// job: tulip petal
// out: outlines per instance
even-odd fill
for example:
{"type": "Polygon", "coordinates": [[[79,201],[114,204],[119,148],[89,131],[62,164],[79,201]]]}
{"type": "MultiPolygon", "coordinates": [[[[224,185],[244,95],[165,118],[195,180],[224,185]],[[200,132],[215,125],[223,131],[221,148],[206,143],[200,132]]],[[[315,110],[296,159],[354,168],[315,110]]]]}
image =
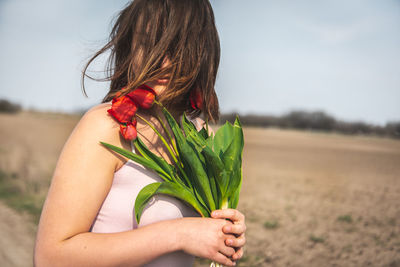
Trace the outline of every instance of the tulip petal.
{"type": "Polygon", "coordinates": [[[199,90],[197,89],[192,89],[190,93],[190,101],[191,105],[194,110],[201,109],[202,109],[203,103],[202,96],[199,90]]]}
{"type": "Polygon", "coordinates": [[[133,117],[131,123],[135,128],[137,125],[137,121],[136,117],[133,117]]]}
{"type": "Polygon", "coordinates": [[[152,88],[146,85],[142,85],[126,95],[131,98],[134,102],[142,108],[147,109],[151,108],[154,102],[156,93],[155,92],[152,88]]]}
{"type": "Polygon", "coordinates": [[[112,100],[112,104],[114,104],[121,95],[122,94],[121,91],[118,91],[112,100]]]}
{"type": "Polygon", "coordinates": [[[112,107],[106,111],[112,116],[120,123],[127,123],[131,122],[132,118],[135,114],[138,108],[136,103],[134,102],[128,97],[123,96],[123,97],[116,98],[114,102],[112,103],[112,107]]]}
{"type": "Polygon", "coordinates": [[[137,131],[135,126],[133,124],[129,123],[126,125],[122,124],[120,125],[120,129],[121,133],[126,140],[132,140],[136,139],[137,135],[137,131]]]}

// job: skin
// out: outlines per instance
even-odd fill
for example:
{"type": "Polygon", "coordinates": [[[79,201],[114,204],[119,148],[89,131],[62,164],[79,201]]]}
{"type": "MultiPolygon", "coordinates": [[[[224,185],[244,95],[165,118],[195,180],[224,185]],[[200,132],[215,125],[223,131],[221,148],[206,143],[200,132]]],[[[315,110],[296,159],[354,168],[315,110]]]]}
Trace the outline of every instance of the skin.
{"type": "MultiPolygon", "coordinates": [[[[246,227],[244,214],[232,209],[215,211],[210,218],[184,218],[159,222],[126,232],[103,234],[88,232],[99,210],[111,187],[114,173],[125,164],[127,159],[113,153],[99,144],[99,140],[130,150],[130,144],[122,138],[119,132],[119,124],[112,119],[107,113],[111,103],[105,103],[92,108],[84,115],[75,128],[64,146],[56,167],[46,201],[44,205],[39,225],[35,249],[35,266],[140,266],[166,253],[181,250],[193,255],[209,259],[228,266],[234,266],[236,260],[242,258],[246,227]]],[[[143,140],[153,152],[165,157],[166,152],[152,130],[145,126],[143,122],[138,121],[137,131],[144,136],[143,140]]],[[[165,88],[162,83],[147,84],[154,87],[157,93],[165,88]]],[[[141,115],[155,121],[150,115],[144,113],[141,115]]],[[[162,131],[161,126],[156,126],[162,131]]]]}

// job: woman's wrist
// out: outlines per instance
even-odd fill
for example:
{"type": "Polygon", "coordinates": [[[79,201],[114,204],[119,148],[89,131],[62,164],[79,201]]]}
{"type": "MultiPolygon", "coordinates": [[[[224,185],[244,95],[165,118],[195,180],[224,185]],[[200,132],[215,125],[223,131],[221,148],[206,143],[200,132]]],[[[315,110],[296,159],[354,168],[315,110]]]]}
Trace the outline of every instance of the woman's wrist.
{"type": "Polygon", "coordinates": [[[163,242],[165,247],[165,253],[170,253],[175,251],[184,250],[185,246],[187,232],[187,228],[186,218],[178,218],[180,219],[175,219],[164,221],[159,222],[153,225],[149,225],[149,227],[157,227],[151,230],[155,232],[159,231],[164,233],[162,238],[157,240],[156,242],[163,242]],[[161,228],[163,229],[156,229],[161,228]]]}
{"type": "Polygon", "coordinates": [[[185,250],[186,239],[188,235],[187,227],[187,223],[185,222],[189,219],[185,218],[182,218],[171,221],[174,224],[172,225],[174,234],[171,236],[174,236],[175,242],[174,244],[171,244],[175,250],[185,250]]]}

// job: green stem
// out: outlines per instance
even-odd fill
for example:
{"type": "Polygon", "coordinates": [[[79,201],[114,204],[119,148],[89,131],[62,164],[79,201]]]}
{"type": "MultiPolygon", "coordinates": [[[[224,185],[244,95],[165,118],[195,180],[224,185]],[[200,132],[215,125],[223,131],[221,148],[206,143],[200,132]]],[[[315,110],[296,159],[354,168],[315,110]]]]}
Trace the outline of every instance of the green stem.
{"type": "Polygon", "coordinates": [[[179,160],[179,153],[177,149],[175,141],[171,134],[167,128],[163,121],[160,117],[160,116],[157,115],[157,118],[161,124],[168,136],[172,144],[174,150],[179,160]]]}
{"type": "Polygon", "coordinates": [[[228,206],[229,202],[228,204],[228,198],[226,198],[222,200],[221,209],[228,209],[229,205],[228,206]]]}
{"type": "Polygon", "coordinates": [[[208,135],[209,136],[210,136],[208,122],[208,117],[207,117],[205,122],[206,126],[206,131],[208,135]]]}
{"type": "MultiPolygon", "coordinates": [[[[167,128],[165,124],[162,119],[161,119],[159,115],[157,115],[157,118],[161,124],[168,136],[169,137],[176,154],[179,158],[179,153],[177,149],[175,141],[170,132],[167,128]]],[[[159,102],[156,100],[154,100],[154,104],[155,102],[159,107],[163,108],[163,105],[159,102]]]]}
{"type": "MultiPolygon", "coordinates": [[[[180,157],[176,144],[175,140],[172,136],[167,128],[159,116],[157,116],[158,119],[162,125],[169,136],[171,140],[172,145],[175,151],[179,161],[179,163],[176,163],[176,164],[184,177],[188,187],[193,188],[188,177],[183,169],[183,164],[180,157]]],[[[160,101],[154,100],[154,103],[158,105],[159,107],[163,109],[164,107],[160,101]]]]}
{"type": "Polygon", "coordinates": [[[165,139],[157,129],[151,123],[141,116],[137,114],[136,115],[137,117],[141,119],[152,128],[154,132],[158,135],[169,152],[175,163],[184,177],[185,180],[187,184],[186,184],[191,190],[192,188],[189,178],[183,169],[181,165],[182,164],[176,157],[171,148],[165,139]]]}
{"type": "Polygon", "coordinates": [[[151,123],[141,116],[137,114],[135,115],[142,120],[153,129],[153,130],[159,137],[164,144],[167,149],[169,152],[175,163],[179,162],[178,161],[175,155],[171,149],[171,148],[165,139],[157,129],[151,123]]]}

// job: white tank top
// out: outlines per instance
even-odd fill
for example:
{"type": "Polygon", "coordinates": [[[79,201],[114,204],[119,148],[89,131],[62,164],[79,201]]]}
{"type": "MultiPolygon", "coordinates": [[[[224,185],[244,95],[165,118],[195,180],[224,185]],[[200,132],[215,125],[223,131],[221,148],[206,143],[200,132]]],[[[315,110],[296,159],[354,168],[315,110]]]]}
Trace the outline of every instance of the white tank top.
{"type": "MultiPolygon", "coordinates": [[[[140,190],[145,186],[151,183],[163,181],[156,172],[145,168],[141,165],[129,160],[121,168],[114,173],[113,183],[108,194],[103,203],[91,227],[91,232],[100,233],[110,233],[121,232],[139,228],[145,225],[165,220],[175,219],[185,217],[199,217],[199,215],[190,207],[183,202],[175,198],[164,195],[157,195],[151,198],[143,211],[139,225],[137,225],[135,217],[134,206],[135,200],[140,190]]],[[[185,267],[193,265],[194,256],[185,253],[181,251],[177,251],[172,253],[166,254],[145,265],[149,267],[185,267]]],[[[194,122],[199,129],[198,121],[196,119],[194,122]]],[[[131,143],[133,153],[135,153],[134,147],[131,143]]]]}

